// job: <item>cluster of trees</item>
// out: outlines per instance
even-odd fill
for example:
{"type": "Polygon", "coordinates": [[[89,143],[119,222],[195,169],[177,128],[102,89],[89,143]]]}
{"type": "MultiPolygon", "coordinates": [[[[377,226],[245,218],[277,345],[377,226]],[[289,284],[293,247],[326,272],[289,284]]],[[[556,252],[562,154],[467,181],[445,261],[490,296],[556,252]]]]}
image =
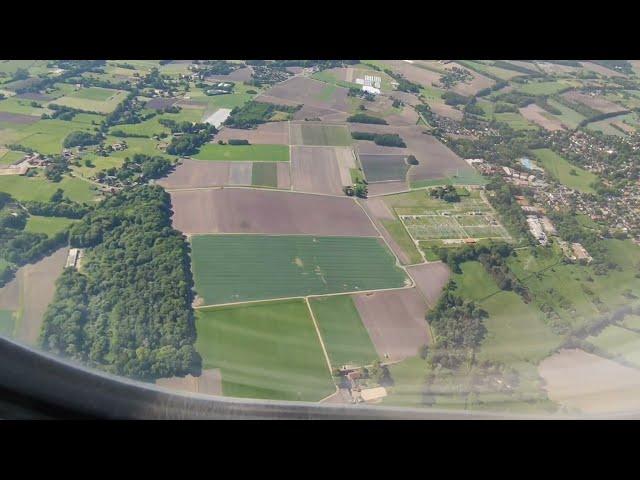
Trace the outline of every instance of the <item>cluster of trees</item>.
{"type": "Polygon", "coordinates": [[[50,114],[43,113],[41,117],[43,119],[57,119],[61,120],[70,121],[74,118],[77,113],[80,113],[80,110],[69,107],[62,106],[54,104],[49,104],[48,108],[52,110],[52,113],[50,114]]]}
{"type": "Polygon", "coordinates": [[[96,179],[102,183],[112,185],[124,186],[143,183],[151,179],[161,178],[167,175],[173,168],[173,162],[165,157],[161,156],[150,156],[143,154],[135,154],[131,157],[126,157],[122,165],[118,170],[114,167],[101,171],[96,174],[96,179]]]}
{"type": "Polygon", "coordinates": [[[347,118],[347,122],[355,123],[376,124],[380,124],[387,125],[388,123],[384,119],[363,113],[358,113],[353,115],[352,115],[347,118]]]}
{"type": "Polygon", "coordinates": [[[303,105],[294,106],[278,105],[253,101],[250,101],[242,106],[233,108],[224,124],[229,127],[247,129],[253,128],[257,125],[266,122],[277,112],[293,113],[300,109],[303,105]]]}
{"type": "Polygon", "coordinates": [[[395,147],[400,147],[404,148],[406,145],[402,138],[397,134],[383,134],[367,132],[352,132],[351,134],[353,139],[359,140],[363,140],[374,141],[377,145],[395,147]]]}
{"type": "Polygon", "coordinates": [[[434,308],[426,315],[435,335],[435,344],[436,348],[456,351],[476,349],[480,345],[486,334],[486,328],[483,320],[488,316],[487,312],[477,306],[474,302],[465,300],[454,293],[455,285],[451,280],[434,308]]]}
{"type": "Polygon", "coordinates": [[[83,73],[97,71],[107,63],[102,60],[60,60],[47,64],[48,68],[61,68],[63,71],[57,75],[44,75],[37,77],[32,77],[27,80],[30,80],[14,90],[18,94],[33,92],[39,92],[48,88],[53,87],[55,83],[81,83],[83,73]]]}
{"type": "Polygon", "coordinates": [[[360,88],[354,87],[350,87],[348,91],[347,95],[351,97],[359,97],[364,99],[368,101],[374,101],[375,99],[375,95],[360,88]]]}
{"type": "Polygon", "coordinates": [[[68,233],[64,231],[50,237],[42,233],[33,233],[24,231],[28,216],[26,211],[8,194],[0,191],[0,257],[11,265],[0,273],[0,286],[11,279],[15,271],[15,266],[19,266],[34,262],[47,255],[66,243],[68,233]]]}
{"type": "Polygon", "coordinates": [[[171,227],[171,207],[169,195],[159,187],[146,185],[126,189],[105,201],[71,229],[70,245],[87,249],[82,273],[73,268],[66,269],[56,283],[55,297],[45,313],[40,345],[45,349],[120,375],[146,380],[190,374],[200,375],[201,359],[194,347],[196,335],[193,308],[193,284],[189,258],[189,246],[182,234],[171,227]]]}
{"type": "MultiPolygon", "coordinates": [[[[291,76],[291,74],[282,68],[275,66],[272,64],[264,64],[258,65],[254,64],[252,67],[253,72],[251,80],[245,83],[251,86],[256,86],[269,85],[281,82],[285,80],[291,76]]],[[[249,64],[250,60],[246,62],[249,64]]]]}
{"type": "Polygon", "coordinates": [[[57,189],[48,202],[42,201],[25,201],[21,204],[30,214],[35,215],[51,217],[61,217],[75,219],[81,218],[89,212],[90,208],[88,205],[75,202],[63,196],[63,189],[57,189]]]}
{"type": "Polygon", "coordinates": [[[430,196],[436,198],[449,202],[460,202],[460,197],[456,188],[452,185],[447,185],[445,186],[440,186],[430,189],[429,192],[430,196]]]}
{"type": "Polygon", "coordinates": [[[465,105],[470,102],[470,97],[465,96],[452,91],[447,91],[442,94],[442,98],[447,105],[455,106],[458,105],[465,105]]]}
{"type": "Polygon", "coordinates": [[[151,112],[145,116],[142,112],[143,108],[143,104],[136,99],[139,94],[138,89],[133,89],[116,107],[111,113],[107,115],[103,122],[102,127],[105,132],[112,125],[127,124],[136,124],[153,117],[156,112],[151,112]]]}
{"type": "Polygon", "coordinates": [[[63,145],[66,148],[71,148],[77,146],[83,146],[96,145],[101,143],[105,138],[103,134],[98,132],[94,134],[86,131],[74,131],[69,134],[64,140],[63,145]]]}
{"type": "Polygon", "coordinates": [[[197,123],[185,121],[181,122],[177,122],[171,119],[161,118],[157,122],[170,129],[172,134],[179,133],[193,134],[202,133],[209,135],[214,135],[218,130],[212,125],[207,123],[197,123]]]}
{"type": "Polygon", "coordinates": [[[208,142],[212,135],[206,131],[201,131],[201,132],[190,134],[184,134],[178,137],[173,137],[170,143],[167,147],[166,152],[172,155],[181,156],[187,156],[196,154],[201,146],[208,142]]]}
{"type": "Polygon", "coordinates": [[[44,171],[45,177],[53,182],[60,182],[63,176],[69,169],[69,163],[67,159],[60,155],[56,155],[49,158],[50,162],[45,168],[44,171]]]}
{"type": "Polygon", "coordinates": [[[489,195],[488,199],[492,206],[497,210],[505,224],[513,231],[518,231],[523,237],[528,239],[532,244],[535,242],[529,230],[525,215],[520,207],[515,200],[515,196],[523,193],[519,187],[510,184],[506,182],[499,176],[494,176],[486,186],[487,191],[493,192],[493,195],[489,195]]]}
{"type": "Polygon", "coordinates": [[[463,68],[453,67],[440,77],[440,84],[443,88],[448,89],[456,85],[457,83],[470,81],[473,79],[473,75],[470,71],[463,68]]]}

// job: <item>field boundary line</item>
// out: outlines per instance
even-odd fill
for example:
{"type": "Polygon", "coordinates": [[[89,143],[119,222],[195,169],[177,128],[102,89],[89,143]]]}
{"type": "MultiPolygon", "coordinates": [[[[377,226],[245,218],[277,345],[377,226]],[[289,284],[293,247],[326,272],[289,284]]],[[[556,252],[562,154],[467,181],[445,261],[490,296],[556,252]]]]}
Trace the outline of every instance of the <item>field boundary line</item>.
{"type": "MultiPolygon", "coordinates": [[[[311,294],[304,296],[281,297],[234,302],[200,305],[192,307],[196,310],[200,309],[240,305],[267,302],[273,302],[299,299],[328,297],[333,296],[348,295],[365,294],[389,291],[393,291],[406,290],[416,288],[414,281],[414,285],[410,285],[399,287],[394,287],[379,289],[361,290],[340,292],[321,294],[311,294]]],[[[412,281],[414,280],[410,275],[407,275],[412,281]]]]}
{"type": "Polygon", "coordinates": [[[326,362],[329,372],[331,380],[335,388],[335,392],[319,401],[320,402],[338,393],[339,393],[339,389],[335,382],[333,378],[332,371],[332,366],[318,325],[314,314],[309,301],[308,297],[304,297],[305,301],[317,334],[326,362]]]}

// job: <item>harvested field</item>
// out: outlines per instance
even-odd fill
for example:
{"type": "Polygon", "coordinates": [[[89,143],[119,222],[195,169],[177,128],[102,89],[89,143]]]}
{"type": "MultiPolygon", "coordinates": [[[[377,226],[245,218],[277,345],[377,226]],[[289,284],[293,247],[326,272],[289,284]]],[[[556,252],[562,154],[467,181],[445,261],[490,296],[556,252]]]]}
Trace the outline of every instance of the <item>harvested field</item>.
{"type": "Polygon", "coordinates": [[[405,155],[376,155],[360,154],[360,159],[366,178],[369,183],[394,181],[405,181],[407,172],[410,166],[407,164],[405,155]]]}
{"type": "MultiPolygon", "coordinates": [[[[208,162],[189,159],[182,159],[180,164],[166,177],[156,182],[167,189],[191,188],[199,188],[213,186],[229,185],[230,179],[230,168],[232,164],[236,164],[241,162],[208,162]]],[[[251,185],[250,181],[247,185],[251,185]]]]}
{"type": "Polygon", "coordinates": [[[246,162],[232,162],[229,166],[229,185],[252,185],[252,169],[254,164],[251,162],[246,162]]]}
{"type": "Polygon", "coordinates": [[[439,84],[441,74],[431,70],[421,67],[416,64],[409,63],[402,60],[384,60],[379,62],[389,66],[391,70],[401,74],[408,80],[419,84],[426,87],[430,86],[434,83],[439,84]]]}
{"type": "Polygon", "coordinates": [[[289,126],[287,122],[270,122],[258,125],[256,129],[237,129],[226,127],[222,128],[219,133],[215,135],[215,141],[222,140],[226,142],[232,139],[246,140],[253,144],[276,144],[289,145],[289,126]]]}
{"type": "Polygon", "coordinates": [[[297,105],[301,104],[322,109],[326,109],[341,112],[349,112],[350,109],[347,95],[348,91],[346,88],[338,87],[334,86],[331,90],[328,95],[325,95],[327,84],[307,77],[293,77],[283,82],[278,83],[262,94],[256,97],[256,101],[270,103],[293,105],[297,105]]]}
{"type": "Polygon", "coordinates": [[[448,177],[454,174],[469,171],[476,171],[465,162],[465,161],[431,135],[422,133],[422,129],[418,127],[408,128],[401,135],[405,142],[410,153],[414,155],[419,162],[419,165],[411,166],[408,175],[409,181],[416,181],[448,177]]]}
{"type": "Polygon", "coordinates": [[[173,220],[174,227],[187,234],[226,233],[296,234],[315,235],[378,236],[377,232],[366,215],[353,199],[345,197],[331,197],[298,193],[234,188],[220,189],[186,190],[171,192],[174,213],[173,220]]]}
{"type": "Polygon", "coordinates": [[[163,109],[174,105],[179,99],[177,98],[163,98],[157,97],[159,98],[153,98],[145,104],[145,108],[157,110],[158,109],[163,109]]]}
{"type": "Polygon", "coordinates": [[[277,163],[277,187],[280,189],[291,189],[291,168],[290,164],[284,163],[277,163]]]}
{"type": "Polygon", "coordinates": [[[300,235],[199,235],[191,237],[193,270],[196,290],[206,305],[242,302],[259,300],[405,287],[409,281],[404,272],[395,265],[395,258],[379,238],[365,237],[327,237],[300,235]]]}
{"type": "Polygon", "coordinates": [[[156,380],[155,384],[166,389],[209,395],[222,395],[222,381],[219,369],[203,370],[201,375],[197,377],[190,375],[183,377],[177,377],[163,378],[156,380]]]}
{"type": "Polygon", "coordinates": [[[428,325],[424,317],[428,307],[424,299],[416,288],[400,290],[358,294],[352,295],[354,303],[380,357],[388,361],[397,361],[417,355],[420,347],[431,342],[428,325]]]}
{"type": "Polygon", "coordinates": [[[36,116],[15,113],[1,112],[0,110],[0,123],[9,123],[19,125],[27,125],[35,123],[41,118],[36,116]]]}
{"type": "Polygon", "coordinates": [[[17,270],[14,278],[0,289],[0,310],[6,310],[15,311],[19,310],[20,306],[21,279],[24,272],[24,268],[17,270]]]}
{"type": "Polygon", "coordinates": [[[640,371],[578,349],[568,350],[564,349],[542,361],[538,368],[539,373],[546,383],[546,389],[550,399],[567,406],[579,409],[584,413],[595,414],[635,411],[640,407],[640,371]]]}
{"type": "Polygon", "coordinates": [[[291,123],[291,145],[298,145],[335,146],[347,146],[351,145],[352,141],[348,127],[344,125],[331,125],[316,123],[291,123]]]}
{"type": "Polygon", "coordinates": [[[449,267],[445,264],[441,262],[434,262],[407,267],[407,271],[411,275],[415,282],[417,287],[424,296],[428,304],[432,306],[436,303],[444,287],[448,281],[451,273],[449,267]]]}
{"type": "Polygon", "coordinates": [[[537,105],[533,103],[523,108],[519,108],[519,112],[524,118],[537,124],[549,131],[565,130],[564,126],[557,118],[537,105]]]}
{"type": "MultiPolygon", "coordinates": [[[[406,148],[399,147],[395,147],[383,146],[375,144],[375,142],[366,140],[357,140],[356,144],[359,155],[384,155],[389,154],[402,155],[407,156],[408,152],[406,148]]],[[[352,126],[352,131],[365,131],[363,130],[358,130],[352,126]]]]}
{"type": "Polygon", "coordinates": [[[452,91],[461,95],[468,96],[474,95],[481,90],[493,86],[495,82],[491,79],[457,63],[451,62],[443,67],[447,70],[452,70],[454,67],[463,68],[470,72],[473,77],[473,79],[467,83],[458,83],[451,88],[452,91]]]}
{"type": "Polygon", "coordinates": [[[436,102],[430,102],[429,105],[431,107],[432,111],[439,115],[458,121],[461,121],[463,117],[463,111],[456,109],[452,106],[448,105],[444,103],[436,102]]]}
{"type": "Polygon", "coordinates": [[[338,195],[343,195],[343,186],[351,184],[349,169],[342,160],[348,159],[348,155],[343,152],[337,153],[340,149],[331,147],[315,147],[293,146],[291,150],[292,188],[297,191],[338,195]],[[343,179],[348,179],[348,183],[343,184],[343,179]],[[341,170],[347,171],[341,174],[341,170]]]}
{"type": "Polygon", "coordinates": [[[407,191],[409,187],[406,181],[397,182],[389,182],[373,183],[368,186],[368,196],[385,195],[389,194],[402,192],[407,191]]]}
{"type": "Polygon", "coordinates": [[[581,64],[584,68],[607,77],[625,77],[625,75],[621,73],[603,66],[593,62],[581,62],[581,64]]]}
{"type": "MultiPolygon", "coordinates": [[[[16,329],[16,339],[31,345],[36,345],[40,334],[44,314],[55,293],[55,281],[62,272],[68,255],[68,247],[60,249],[51,255],[34,264],[27,265],[19,269],[16,273],[16,278],[1,290],[14,295],[18,291],[17,299],[19,303],[20,313],[16,329]]],[[[0,307],[9,309],[3,304],[0,307]]]]}
{"type": "Polygon", "coordinates": [[[220,82],[229,81],[238,82],[242,82],[250,80],[252,75],[252,71],[251,67],[244,67],[234,71],[229,74],[225,75],[214,75],[206,77],[206,81],[216,81],[220,82]]]}
{"type": "Polygon", "coordinates": [[[412,107],[408,106],[403,106],[401,113],[393,113],[384,117],[388,124],[393,125],[405,126],[416,125],[419,119],[419,115],[412,107]]]}
{"type": "Polygon", "coordinates": [[[626,108],[598,96],[594,96],[575,91],[569,91],[562,94],[563,97],[572,102],[576,102],[603,113],[626,112],[626,108]]]}

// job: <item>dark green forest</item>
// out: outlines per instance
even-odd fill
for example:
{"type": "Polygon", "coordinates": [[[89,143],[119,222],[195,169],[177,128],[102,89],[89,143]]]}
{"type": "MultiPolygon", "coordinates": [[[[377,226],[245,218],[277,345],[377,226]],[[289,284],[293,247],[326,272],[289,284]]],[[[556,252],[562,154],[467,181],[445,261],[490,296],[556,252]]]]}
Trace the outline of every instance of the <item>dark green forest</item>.
{"type": "Polygon", "coordinates": [[[201,359],[194,347],[196,336],[193,308],[193,282],[189,264],[189,247],[185,238],[171,226],[171,205],[169,196],[161,187],[144,185],[126,189],[107,199],[72,228],[69,235],[71,247],[85,248],[81,271],[71,268],[66,269],[56,283],[56,294],[45,315],[41,339],[42,348],[113,373],[146,380],[188,374],[200,375],[201,359]]]}

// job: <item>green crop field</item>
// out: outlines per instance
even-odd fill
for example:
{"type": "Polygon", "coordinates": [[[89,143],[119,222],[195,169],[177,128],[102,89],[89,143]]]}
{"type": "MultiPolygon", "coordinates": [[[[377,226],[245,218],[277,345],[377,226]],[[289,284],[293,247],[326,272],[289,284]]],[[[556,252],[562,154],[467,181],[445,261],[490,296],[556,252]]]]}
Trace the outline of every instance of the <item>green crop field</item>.
{"type": "Polygon", "coordinates": [[[227,396],[287,400],[317,401],[333,393],[335,389],[308,309],[303,299],[255,304],[201,309],[196,312],[198,337],[196,347],[203,359],[204,368],[221,368],[223,394],[227,396]]]}
{"type": "Polygon", "coordinates": [[[596,175],[581,168],[573,165],[550,149],[536,149],[532,151],[542,164],[543,168],[554,178],[568,187],[584,193],[593,193],[594,191],[590,185],[598,179],[596,175]]]}
{"type": "Polygon", "coordinates": [[[410,264],[420,263],[423,260],[412,239],[403,224],[400,220],[381,220],[384,227],[398,244],[404,252],[408,255],[410,264]]]}
{"type": "Polygon", "coordinates": [[[15,142],[23,145],[44,154],[60,154],[63,148],[64,139],[71,133],[75,131],[88,131],[92,132],[95,127],[90,124],[72,121],[65,121],[54,119],[40,120],[35,123],[19,129],[15,142]]]}
{"type": "Polygon", "coordinates": [[[378,238],[361,237],[271,236],[234,234],[230,235],[197,235],[192,237],[192,260],[197,293],[202,297],[207,305],[255,300],[400,287],[408,280],[403,271],[395,266],[395,259],[378,238]]]}
{"type": "Polygon", "coordinates": [[[478,358],[510,363],[517,360],[532,362],[538,362],[559,345],[562,338],[553,333],[544,321],[542,313],[534,305],[524,303],[521,297],[512,291],[504,291],[500,290],[481,264],[475,261],[461,263],[462,274],[454,274],[453,279],[457,285],[457,291],[463,298],[473,300],[482,308],[488,312],[489,316],[485,321],[487,335],[481,347],[478,358]]]}
{"type": "Polygon", "coordinates": [[[640,334],[616,325],[609,325],[601,332],[596,336],[587,337],[587,341],[610,354],[616,356],[620,356],[635,366],[640,367],[640,334]]]}
{"type": "Polygon", "coordinates": [[[291,143],[307,145],[338,146],[347,146],[351,145],[352,141],[348,128],[344,126],[336,125],[299,124],[298,124],[292,125],[293,137],[291,143]]]}
{"type": "Polygon", "coordinates": [[[565,81],[550,81],[548,82],[530,82],[517,87],[517,90],[521,92],[526,94],[539,95],[552,95],[568,88],[573,84],[565,81]]]}
{"type": "Polygon", "coordinates": [[[630,299],[623,294],[626,288],[637,292],[640,288],[640,280],[635,276],[637,272],[636,266],[640,261],[640,248],[630,241],[611,240],[602,241],[607,251],[606,258],[617,264],[617,268],[610,270],[604,275],[595,275],[593,267],[574,264],[566,264],[562,262],[562,254],[558,251],[537,247],[535,253],[530,249],[518,250],[516,255],[509,258],[508,265],[524,285],[531,291],[533,298],[532,305],[551,308],[565,325],[579,326],[601,314],[600,310],[611,311],[621,306],[630,304],[630,299]]]}
{"type": "Polygon", "coordinates": [[[222,145],[209,143],[200,148],[200,152],[192,157],[199,160],[242,161],[269,162],[285,162],[289,161],[289,147],[286,145],[222,145]]]}
{"type": "Polygon", "coordinates": [[[34,233],[43,233],[49,235],[53,235],[64,230],[74,222],[74,220],[60,217],[48,217],[32,215],[28,218],[25,230],[34,233]]]}
{"type": "Polygon", "coordinates": [[[98,87],[87,87],[79,90],[70,96],[77,98],[92,100],[97,101],[104,101],[110,98],[118,93],[118,90],[116,90],[98,87]]]}
{"type": "Polygon", "coordinates": [[[9,165],[17,161],[22,159],[26,153],[17,151],[11,151],[9,150],[4,152],[4,154],[0,153],[0,165],[9,165]]]}
{"type": "Polygon", "coordinates": [[[0,310],[0,335],[10,337],[13,335],[15,322],[14,312],[6,310],[0,310]]]}
{"type": "Polygon", "coordinates": [[[363,365],[368,365],[379,358],[368,333],[353,302],[351,296],[346,295],[312,298],[310,303],[328,353],[332,366],[337,367],[348,364],[363,365]]]}
{"type": "Polygon", "coordinates": [[[252,185],[259,186],[263,186],[277,188],[277,164],[270,162],[259,162],[252,165],[252,185]]]}
{"type": "Polygon", "coordinates": [[[523,130],[536,129],[540,127],[530,122],[523,117],[520,113],[510,112],[500,113],[494,114],[494,119],[498,122],[503,122],[507,124],[515,130],[523,130]]]}
{"type": "Polygon", "coordinates": [[[31,178],[24,176],[13,176],[0,176],[0,191],[8,193],[19,201],[35,200],[42,201],[48,201],[53,194],[59,188],[64,190],[64,195],[77,202],[92,202],[95,196],[95,191],[93,186],[88,182],[78,179],[66,176],[58,183],[51,182],[43,177],[35,177],[31,178]]]}
{"type": "Polygon", "coordinates": [[[91,87],[86,89],[82,89],[72,92],[65,96],[57,99],[51,103],[78,109],[105,114],[110,113],[116,108],[118,104],[124,100],[128,93],[124,91],[106,89],[95,87],[91,87]]]}
{"type": "Polygon", "coordinates": [[[548,99],[548,104],[562,112],[561,115],[554,115],[554,117],[558,118],[561,122],[567,126],[572,129],[576,128],[580,122],[586,118],[584,116],[561,103],[553,99],[548,99]]]}

